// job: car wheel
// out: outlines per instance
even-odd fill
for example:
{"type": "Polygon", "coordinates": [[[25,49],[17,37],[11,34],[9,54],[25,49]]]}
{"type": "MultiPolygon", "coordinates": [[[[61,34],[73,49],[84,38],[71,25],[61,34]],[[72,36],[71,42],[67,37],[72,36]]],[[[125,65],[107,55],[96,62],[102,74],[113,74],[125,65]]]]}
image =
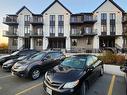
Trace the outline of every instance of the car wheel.
{"type": "Polygon", "coordinates": [[[39,78],[41,73],[40,70],[41,69],[36,68],[32,70],[30,76],[31,74],[31,78],[34,80],[38,79],[39,78]]]}
{"type": "Polygon", "coordinates": [[[81,88],[80,95],[86,95],[86,84],[87,83],[83,82],[81,88]]]}
{"type": "Polygon", "coordinates": [[[102,67],[101,66],[100,72],[100,76],[103,76],[104,72],[104,68],[102,67]]]}

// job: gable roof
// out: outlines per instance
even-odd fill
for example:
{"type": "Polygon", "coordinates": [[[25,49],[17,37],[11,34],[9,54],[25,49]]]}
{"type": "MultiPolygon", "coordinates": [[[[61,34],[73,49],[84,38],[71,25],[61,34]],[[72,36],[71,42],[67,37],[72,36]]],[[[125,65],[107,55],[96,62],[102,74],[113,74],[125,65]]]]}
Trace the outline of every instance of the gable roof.
{"type": "Polygon", "coordinates": [[[62,3],[57,0],[56,0],[48,6],[41,14],[43,14],[50,8],[57,2],[58,3],[66,10],[71,14],[73,13],[65,7],[62,3]]]}
{"type": "Polygon", "coordinates": [[[27,9],[33,16],[33,13],[25,6],[23,6],[20,10],[16,12],[17,16],[23,9],[27,9]]]}
{"type": "Polygon", "coordinates": [[[109,1],[115,6],[122,12],[124,13],[125,11],[118,5],[112,0],[105,0],[102,4],[93,11],[93,13],[97,10],[105,3],[108,1],[109,1]]]}

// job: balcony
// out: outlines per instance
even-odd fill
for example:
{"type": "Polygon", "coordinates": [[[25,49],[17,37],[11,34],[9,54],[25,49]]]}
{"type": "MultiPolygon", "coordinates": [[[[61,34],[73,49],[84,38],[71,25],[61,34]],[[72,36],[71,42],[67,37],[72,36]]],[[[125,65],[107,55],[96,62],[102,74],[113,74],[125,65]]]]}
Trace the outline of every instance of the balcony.
{"type": "Polygon", "coordinates": [[[84,35],[82,36],[93,36],[97,35],[97,32],[94,30],[89,31],[83,30],[82,34],[84,35]]]}
{"type": "Polygon", "coordinates": [[[8,16],[3,18],[3,23],[9,25],[18,25],[17,16],[8,16]]]}
{"type": "Polygon", "coordinates": [[[50,33],[50,37],[55,37],[55,33],[50,33]]]}
{"type": "Polygon", "coordinates": [[[124,35],[122,36],[127,36],[127,31],[122,33],[124,35]]]}
{"type": "Polygon", "coordinates": [[[115,36],[116,34],[116,32],[110,32],[110,36],[115,36]]]}
{"type": "Polygon", "coordinates": [[[127,23],[127,15],[122,18],[122,23],[127,23]]]}
{"type": "Polygon", "coordinates": [[[73,37],[77,37],[75,38],[79,37],[83,37],[82,32],[80,31],[71,31],[71,32],[70,36],[73,37]]]}
{"type": "Polygon", "coordinates": [[[59,38],[60,37],[63,37],[64,35],[64,33],[58,33],[59,38]]]}
{"type": "Polygon", "coordinates": [[[30,33],[30,37],[43,37],[43,31],[31,31],[30,33]]]}
{"type": "Polygon", "coordinates": [[[43,17],[34,17],[30,18],[30,23],[33,25],[43,25],[43,17]]]}
{"type": "Polygon", "coordinates": [[[3,31],[3,36],[6,37],[18,37],[17,32],[18,31],[3,31]]]}
{"type": "Polygon", "coordinates": [[[84,15],[84,23],[87,24],[95,24],[93,23],[97,22],[96,16],[95,18],[93,15],[84,15]]]}
{"type": "Polygon", "coordinates": [[[107,32],[101,32],[101,36],[106,36],[107,34],[107,32]]]}
{"type": "Polygon", "coordinates": [[[72,16],[70,20],[70,24],[73,25],[74,25],[77,24],[75,25],[80,24],[78,25],[82,24],[83,24],[83,17],[81,16],[72,16]]]}

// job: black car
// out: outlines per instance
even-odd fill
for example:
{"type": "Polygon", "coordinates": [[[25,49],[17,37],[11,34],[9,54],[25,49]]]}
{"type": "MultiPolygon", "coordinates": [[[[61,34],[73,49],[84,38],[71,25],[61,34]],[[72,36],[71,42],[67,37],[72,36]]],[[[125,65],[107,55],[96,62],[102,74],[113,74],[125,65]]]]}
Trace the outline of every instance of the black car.
{"type": "Polygon", "coordinates": [[[46,52],[41,52],[38,54],[32,57],[31,59],[15,63],[15,64],[12,68],[12,74],[16,75],[20,77],[29,77],[34,80],[40,77],[41,73],[47,71],[47,70],[52,68],[53,67],[57,65],[62,61],[64,60],[65,56],[62,52],[58,51],[44,51],[46,52]]]}
{"type": "Polygon", "coordinates": [[[22,56],[24,56],[28,54],[29,53],[34,52],[38,52],[36,50],[26,49],[22,50],[20,50],[16,51],[9,55],[5,55],[0,57],[0,65],[2,66],[4,62],[5,62],[11,59],[16,59],[22,56]]]}
{"type": "Polygon", "coordinates": [[[127,93],[127,61],[125,61],[124,65],[120,66],[120,70],[124,72],[125,72],[125,76],[126,86],[126,95],[127,93]]]}
{"type": "Polygon", "coordinates": [[[75,95],[73,94],[80,95],[85,95],[86,90],[98,77],[103,75],[104,71],[103,66],[103,62],[99,60],[96,56],[92,55],[76,55],[69,57],[64,60],[61,64],[56,66],[52,69],[48,71],[45,73],[45,77],[43,85],[44,92],[48,94],[49,95],[75,95]]]}
{"type": "Polygon", "coordinates": [[[5,71],[11,71],[12,66],[17,62],[20,61],[24,60],[28,60],[30,58],[35,54],[39,52],[37,51],[32,51],[30,52],[25,55],[15,59],[11,59],[9,60],[4,63],[3,62],[2,69],[5,71]]]}

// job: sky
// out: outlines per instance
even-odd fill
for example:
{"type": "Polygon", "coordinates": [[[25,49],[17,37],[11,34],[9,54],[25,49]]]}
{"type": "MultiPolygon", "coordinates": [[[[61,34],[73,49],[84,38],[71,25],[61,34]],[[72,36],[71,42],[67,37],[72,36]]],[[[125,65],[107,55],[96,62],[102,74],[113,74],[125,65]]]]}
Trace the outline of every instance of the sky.
{"type": "MultiPolygon", "coordinates": [[[[5,25],[1,22],[3,22],[3,17],[5,17],[7,13],[8,14],[14,14],[21,8],[25,5],[28,9],[32,11],[33,13],[38,14],[42,13],[44,9],[48,7],[54,0],[1,0],[0,5],[0,43],[7,43],[7,38],[3,37],[2,36],[2,31],[4,30],[8,30],[8,29],[7,25],[5,25]]],[[[73,13],[87,12],[91,12],[98,7],[101,3],[105,1],[106,0],[59,0],[61,3],[73,13]]],[[[114,0],[117,4],[127,12],[127,0],[114,0]]]]}

